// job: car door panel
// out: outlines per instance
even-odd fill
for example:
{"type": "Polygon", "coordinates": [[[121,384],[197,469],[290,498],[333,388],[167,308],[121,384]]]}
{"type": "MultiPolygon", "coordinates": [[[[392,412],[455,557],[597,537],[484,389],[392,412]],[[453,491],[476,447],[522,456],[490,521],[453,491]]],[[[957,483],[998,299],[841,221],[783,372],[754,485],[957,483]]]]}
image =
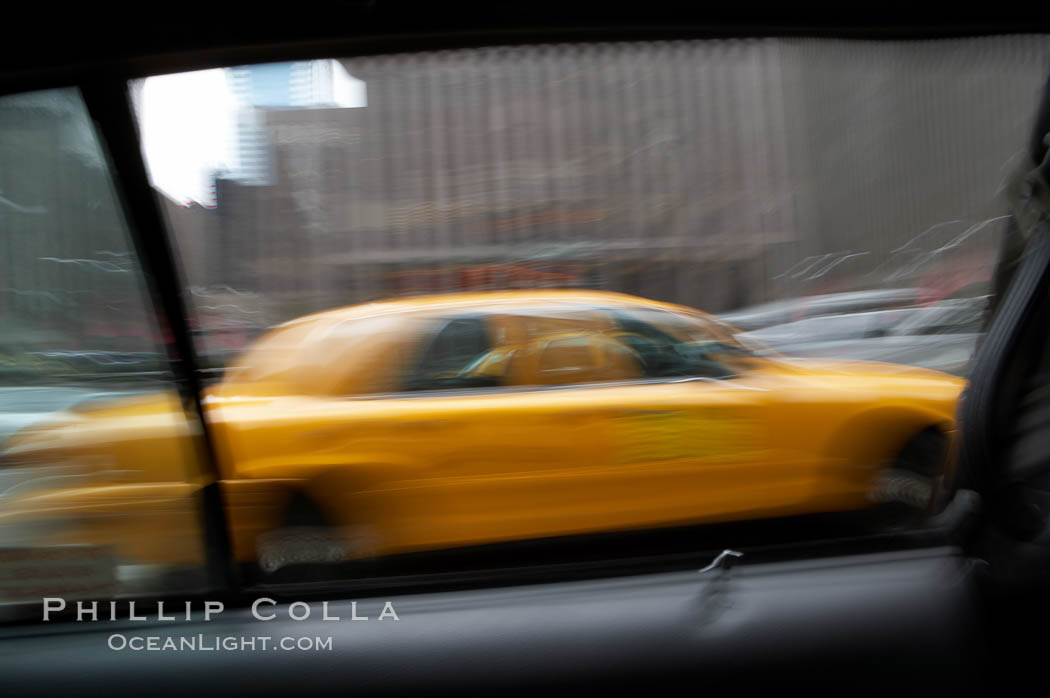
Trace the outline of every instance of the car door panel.
{"type": "Polygon", "coordinates": [[[358,599],[354,608],[369,621],[351,621],[350,601],[328,601],[329,613],[341,621],[323,621],[318,601],[310,619],[289,621],[287,605],[264,606],[278,617],[265,623],[255,620],[248,609],[230,609],[210,620],[159,624],[103,621],[70,627],[8,628],[0,642],[0,674],[20,686],[19,695],[140,695],[142,686],[133,681],[113,682],[132,659],[154,695],[218,694],[287,695],[308,687],[311,695],[345,695],[349,685],[357,695],[488,694],[510,688],[565,692],[607,687],[648,693],[694,686],[746,695],[792,682],[857,695],[893,695],[901,691],[937,694],[969,692],[984,679],[986,648],[979,640],[976,566],[950,548],[740,566],[729,576],[677,572],[537,586],[358,599]],[[331,638],[330,651],[147,652],[114,651],[106,644],[111,636],[237,637],[258,635],[331,638]],[[389,599],[400,620],[377,620],[378,612],[389,599]],[[63,671],[54,671],[55,656],[62,657],[63,671]]]}
{"type": "Polygon", "coordinates": [[[400,430],[402,444],[423,467],[391,477],[385,486],[390,497],[380,505],[399,513],[397,525],[401,532],[398,538],[411,548],[548,535],[558,531],[571,504],[573,485],[565,483],[565,474],[574,472],[577,465],[601,456],[600,423],[588,402],[555,399],[546,391],[411,398],[413,420],[432,425],[420,431],[400,430]]]}
{"type": "Polygon", "coordinates": [[[815,486],[813,464],[770,441],[768,425],[770,397],[766,392],[722,381],[687,381],[623,387],[609,401],[616,406],[609,414],[615,464],[610,467],[611,478],[619,481],[619,488],[630,492],[637,523],[660,523],[687,520],[696,521],[791,513],[804,507],[815,486]]]}

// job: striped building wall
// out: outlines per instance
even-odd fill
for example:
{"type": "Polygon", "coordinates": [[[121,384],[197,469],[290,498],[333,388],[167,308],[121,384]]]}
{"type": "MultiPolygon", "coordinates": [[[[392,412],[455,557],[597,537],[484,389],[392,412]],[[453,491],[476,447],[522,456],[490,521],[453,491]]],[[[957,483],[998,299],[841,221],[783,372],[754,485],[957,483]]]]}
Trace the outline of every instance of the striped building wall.
{"type": "Polygon", "coordinates": [[[224,219],[232,276],[258,291],[289,300],[289,313],[396,294],[458,290],[466,278],[485,279],[490,286],[583,285],[677,301],[716,311],[791,295],[926,283],[945,286],[986,275],[1001,227],[1002,199],[995,194],[1024,138],[1049,61],[1050,44],[1045,37],[1002,37],[987,39],[910,42],[755,40],[514,47],[356,58],[342,61],[347,70],[368,85],[367,109],[281,110],[264,115],[263,130],[275,156],[272,188],[250,190],[229,182],[217,214],[224,219]]]}
{"type": "MultiPolygon", "coordinates": [[[[270,302],[274,321],[324,307],[398,294],[484,287],[574,285],[637,293],[717,311],[801,293],[931,283],[961,283],[987,272],[1005,208],[997,193],[1016,160],[1050,64],[1047,37],[1011,37],[915,42],[869,42],[790,39],[515,47],[356,58],[341,61],[347,72],[367,84],[368,107],[257,109],[259,140],[272,176],[256,187],[234,178],[217,181],[215,209],[168,207],[188,286],[227,286],[270,302]]],[[[62,143],[75,98],[62,103],[0,103],[1,148],[0,200],[0,315],[7,325],[52,328],[58,344],[83,347],[131,316],[127,310],[141,299],[132,262],[111,261],[106,253],[128,251],[103,163],[91,160],[77,143],[62,143]]]]}

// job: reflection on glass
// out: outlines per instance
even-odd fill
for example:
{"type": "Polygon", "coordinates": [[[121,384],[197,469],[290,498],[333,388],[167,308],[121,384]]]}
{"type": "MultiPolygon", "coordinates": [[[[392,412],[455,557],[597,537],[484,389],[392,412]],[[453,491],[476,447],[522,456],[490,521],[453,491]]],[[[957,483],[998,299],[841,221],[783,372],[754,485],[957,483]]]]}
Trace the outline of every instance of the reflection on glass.
{"type": "MultiPolygon", "coordinates": [[[[1050,47],[1044,36],[903,44],[778,40],[501,48],[234,67],[135,82],[132,87],[150,173],[180,258],[193,333],[208,386],[202,399],[217,448],[233,555],[252,580],[275,581],[367,574],[371,562],[407,553],[580,534],[870,509],[907,517],[927,516],[950,479],[955,403],[982,326],[989,274],[1005,219],[995,192],[1026,131],[1050,47]]],[[[202,560],[195,494],[203,479],[192,447],[194,431],[170,389],[166,359],[93,133],[74,92],[6,98],[0,105],[4,371],[3,556],[60,544],[107,551],[105,584],[194,569],[202,560]]]]}
{"type": "Polygon", "coordinates": [[[1035,36],[905,44],[778,40],[499,48],[236,67],[135,82],[145,155],[182,260],[193,327],[210,379],[204,405],[219,444],[235,559],[267,580],[292,579],[293,567],[402,553],[581,533],[899,506],[909,515],[928,514],[951,472],[943,457],[954,434],[954,408],[981,325],[987,282],[1004,222],[996,192],[1011,156],[1021,146],[1050,44],[1035,36]],[[157,144],[185,143],[176,153],[157,144]]]}
{"type": "Polygon", "coordinates": [[[204,555],[197,492],[203,480],[193,445],[194,428],[173,391],[161,333],[144,295],[142,274],[129,245],[127,232],[91,122],[76,90],[58,90],[0,98],[0,279],[0,563],[0,604],[7,613],[17,602],[39,602],[41,597],[100,598],[192,588],[200,584],[204,555]]]}

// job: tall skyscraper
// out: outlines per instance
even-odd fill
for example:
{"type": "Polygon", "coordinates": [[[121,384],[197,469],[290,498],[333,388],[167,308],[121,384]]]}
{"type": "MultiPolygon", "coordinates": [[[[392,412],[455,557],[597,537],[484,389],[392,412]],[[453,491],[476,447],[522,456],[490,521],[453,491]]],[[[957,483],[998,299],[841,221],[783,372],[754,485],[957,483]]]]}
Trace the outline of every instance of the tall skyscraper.
{"type": "Polygon", "coordinates": [[[323,108],[345,108],[366,106],[365,84],[351,76],[338,60],[316,60],[244,66],[227,69],[227,77],[236,107],[233,125],[231,163],[227,177],[245,184],[265,185],[272,184],[272,147],[262,123],[260,112],[266,109],[323,108]]]}

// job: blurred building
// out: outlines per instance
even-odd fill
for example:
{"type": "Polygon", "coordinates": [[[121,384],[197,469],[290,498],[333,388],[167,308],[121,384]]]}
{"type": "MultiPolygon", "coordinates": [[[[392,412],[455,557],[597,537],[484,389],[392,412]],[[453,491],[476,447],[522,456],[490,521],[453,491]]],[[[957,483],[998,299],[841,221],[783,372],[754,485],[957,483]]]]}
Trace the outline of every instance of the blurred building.
{"type": "Polygon", "coordinates": [[[131,351],[151,350],[158,335],[152,329],[152,315],[145,313],[140,278],[125,230],[112,222],[123,218],[104,161],[99,157],[95,136],[87,126],[90,122],[75,91],[54,91],[0,100],[0,256],[0,357],[18,356],[25,351],[43,349],[70,350],[86,348],[131,351]],[[69,124],[85,124],[85,128],[70,128],[69,124]]]}
{"type": "Polygon", "coordinates": [[[262,295],[282,318],[337,305],[399,294],[551,285],[595,287],[685,303],[716,312],[785,296],[931,282],[962,285],[985,276],[994,256],[1004,205],[996,193],[1025,134],[1048,58],[1048,41],[1034,36],[940,42],[867,43],[800,40],[770,40],[499,48],[350,59],[339,63],[368,86],[367,108],[252,108],[272,177],[263,187],[233,176],[218,180],[215,211],[172,210],[181,248],[194,248],[191,276],[203,285],[225,284],[262,295]],[[178,220],[210,216],[185,228],[178,220]]]}
{"type": "Polygon", "coordinates": [[[351,77],[341,63],[332,59],[240,66],[226,70],[230,90],[235,105],[232,164],[228,177],[247,184],[271,184],[273,179],[272,160],[272,143],[265,125],[260,119],[261,110],[277,108],[355,107],[364,105],[363,92],[359,93],[360,82],[351,77]]]}
{"type": "MultiPolygon", "coordinates": [[[[1018,158],[1050,59],[1046,37],[1013,36],[912,42],[764,40],[495,48],[250,67],[229,74],[255,132],[236,142],[244,156],[216,181],[216,207],[184,206],[158,195],[170,220],[200,332],[214,336],[216,349],[233,349],[261,326],[323,308],[393,295],[487,288],[568,286],[601,288],[675,301],[716,312],[777,298],[832,291],[919,285],[932,287],[931,298],[981,283],[994,259],[1005,207],[1000,194],[1018,158]]],[[[121,215],[105,163],[97,156],[86,116],[79,132],[64,127],[82,107],[74,96],[51,95],[0,102],[0,308],[0,354],[13,355],[24,349],[150,350],[160,334],[144,328],[143,293],[124,231],[112,225],[121,215]]]]}
{"type": "MultiPolygon", "coordinates": [[[[773,87],[775,55],[767,50],[744,62],[731,54],[702,63],[704,71],[731,70],[724,82],[735,90],[719,128],[752,121],[758,138],[746,147],[753,173],[743,171],[736,144],[691,124],[706,93],[693,84],[701,73],[677,76],[684,84],[670,85],[666,55],[608,46],[571,53],[522,49],[346,61],[352,73],[369,84],[367,109],[256,109],[272,158],[274,182],[264,188],[226,179],[217,184],[219,238],[210,254],[225,274],[213,278],[275,294],[295,306],[335,304],[400,293],[515,286],[556,285],[612,288],[670,300],[704,297],[724,308],[749,300],[748,284],[762,279],[761,254],[770,247],[795,241],[790,184],[781,110],[771,110],[759,100],[773,87]],[[765,187],[742,185],[757,175],[765,187]]],[[[688,63],[695,45],[674,46],[672,59],[688,63]]]]}

